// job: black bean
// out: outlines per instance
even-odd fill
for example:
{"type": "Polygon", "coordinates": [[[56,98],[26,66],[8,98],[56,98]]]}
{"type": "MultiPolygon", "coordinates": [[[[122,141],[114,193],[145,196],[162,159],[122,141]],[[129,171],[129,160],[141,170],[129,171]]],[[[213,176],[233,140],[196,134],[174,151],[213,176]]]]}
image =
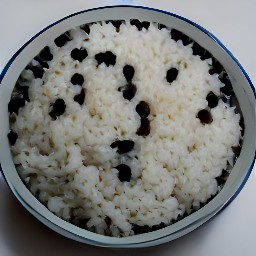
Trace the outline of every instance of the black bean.
{"type": "Polygon", "coordinates": [[[213,120],[212,117],[211,113],[208,110],[204,109],[202,110],[200,110],[197,115],[197,118],[199,118],[202,124],[208,124],[212,123],[213,120]]]}
{"type": "Polygon", "coordinates": [[[129,65],[125,65],[123,68],[123,73],[125,77],[128,82],[132,80],[134,75],[135,71],[133,67],[134,66],[129,65]]]}
{"type": "Polygon", "coordinates": [[[227,103],[228,101],[227,97],[224,95],[222,95],[221,98],[224,103],[227,103]]]}
{"type": "Polygon", "coordinates": [[[53,56],[51,52],[50,53],[50,48],[47,46],[43,48],[39,54],[39,57],[44,60],[47,61],[51,61],[53,58],[53,56]]]}
{"type": "Polygon", "coordinates": [[[42,67],[38,66],[35,66],[29,65],[25,68],[28,69],[30,69],[33,73],[35,78],[42,78],[44,73],[44,71],[42,67]]]}
{"type": "Polygon", "coordinates": [[[18,114],[20,108],[24,107],[25,105],[25,100],[21,98],[13,98],[13,100],[12,98],[8,104],[8,110],[10,113],[14,113],[18,114]]]}
{"type": "Polygon", "coordinates": [[[220,87],[221,92],[228,96],[233,95],[234,95],[234,93],[231,82],[227,73],[225,72],[219,76],[219,80],[223,83],[225,84],[225,86],[221,88],[220,87]]]}
{"type": "Polygon", "coordinates": [[[219,176],[221,177],[217,177],[215,178],[217,182],[218,186],[223,186],[225,183],[226,181],[223,177],[219,176]]]}
{"type": "Polygon", "coordinates": [[[215,74],[219,74],[223,71],[223,67],[219,61],[218,61],[214,58],[212,58],[212,66],[209,70],[209,74],[212,74],[210,75],[217,73],[215,74]]]}
{"type": "Polygon", "coordinates": [[[162,221],[161,223],[157,225],[153,225],[150,229],[150,231],[155,231],[163,228],[166,227],[166,223],[165,225],[162,221]]]}
{"type": "Polygon", "coordinates": [[[21,94],[23,99],[28,102],[30,102],[29,93],[28,95],[28,90],[24,90],[21,94]]]}
{"type": "Polygon", "coordinates": [[[212,58],[212,55],[209,51],[205,50],[203,55],[201,56],[201,60],[203,60],[207,59],[212,58]]]}
{"type": "Polygon", "coordinates": [[[81,27],[80,28],[86,32],[88,36],[90,33],[90,26],[87,24],[81,27]]]}
{"type": "Polygon", "coordinates": [[[110,51],[106,51],[105,54],[105,63],[107,66],[112,65],[114,66],[116,62],[116,55],[114,54],[110,51]]]}
{"type": "Polygon", "coordinates": [[[175,79],[176,81],[176,79],[178,75],[178,71],[179,73],[178,69],[174,68],[172,68],[167,71],[166,80],[171,84],[175,79]]]}
{"type": "Polygon", "coordinates": [[[239,144],[238,146],[233,146],[231,147],[234,154],[235,154],[235,158],[237,158],[240,154],[242,148],[239,144]]]}
{"type": "Polygon", "coordinates": [[[120,28],[121,25],[123,21],[121,20],[112,20],[111,22],[115,28],[120,28]]]}
{"type": "Polygon", "coordinates": [[[210,92],[206,97],[207,102],[208,100],[208,106],[211,108],[215,108],[218,104],[218,100],[219,102],[218,96],[217,96],[212,92],[210,92]]]}
{"type": "Polygon", "coordinates": [[[17,133],[16,133],[12,131],[10,131],[7,136],[9,140],[10,144],[10,145],[14,145],[15,144],[18,137],[17,133]]]}
{"type": "Polygon", "coordinates": [[[46,69],[49,69],[49,66],[47,62],[42,62],[44,61],[40,62],[41,66],[46,69]]]}
{"type": "Polygon", "coordinates": [[[129,83],[126,85],[118,88],[118,91],[121,91],[123,93],[123,97],[128,100],[131,100],[135,95],[137,91],[137,88],[135,84],[134,86],[134,84],[130,82],[131,83],[129,83]]]}
{"type": "Polygon", "coordinates": [[[120,141],[117,141],[113,142],[110,146],[111,148],[115,148],[119,146],[118,145],[120,141]]]}
{"type": "Polygon", "coordinates": [[[56,118],[60,116],[65,112],[66,106],[65,101],[62,99],[60,98],[56,100],[53,105],[53,110],[48,114],[54,119],[58,119],[56,118]]]}
{"type": "Polygon", "coordinates": [[[113,65],[114,66],[116,62],[116,55],[114,54],[110,51],[105,51],[107,52],[103,53],[102,52],[95,55],[95,58],[98,63],[98,65],[99,65],[104,62],[106,65],[107,66],[113,65]]]}
{"type": "Polygon", "coordinates": [[[106,216],[104,220],[108,227],[111,225],[112,221],[110,217],[106,216]]]}
{"type": "Polygon", "coordinates": [[[143,28],[148,29],[150,25],[150,22],[144,21],[141,23],[142,28],[145,27],[143,28]]]}
{"type": "Polygon", "coordinates": [[[142,25],[141,22],[137,19],[132,19],[130,22],[130,24],[136,26],[139,31],[143,30],[142,29],[142,25]]]}
{"type": "Polygon", "coordinates": [[[241,116],[242,114],[242,113],[239,102],[238,101],[236,96],[235,95],[231,95],[230,98],[230,105],[231,107],[235,107],[234,111],[237,115],[238,112],[241,116]]]}
{"type": "Polygon", "coordinates": [[[136,26],[139,31],[141,31],[143,28],[148,29],[150,25],[150,22],[146,21],[141,22],[137,19],[132,19],[130,22],[130,24],[136,26]]]}
{"type": "Polygon", "coordinates": [[[71,83],[74,85],[78,85],[82,86],[84,82],[84,78],[83,75],[76,73],[71,77],[71,83]]]}
{"type": "Polygon", "coordinates": [[[225,183],[227,179],[229,174],[228,173],[226,170],[222,170],[222,171],[221,175],[215,178],[218,184],[218,186],[223,186],[225,183]]]}
{"type": "Polygon", "coordinates": [[[22,85],[18,80],[15,85],[15,87],[17,90],[23,92],[21,91],[26,91],[30,88],[27,86],[22,85]]]}
{"type": "Polygon", "coordinates": [[[54,111],[53,110],[49,112],[50,117],[51,115],[52,120],[56,120],[57,118],[57,117],[54,111]]]}
{"type": "Polygon", "coordinates": [[[123,154],[128,152],[132,150],[134,146],[134,142],[130,140],[124,140],[120,141],[116,141],[114,142],[109,146],[112,148],[116,148],[116,147],[118,148],[117,152],[120,154],[123,154]]]}
{"type": "Polygon", "coordinates": [[[229,85],[230,84],[226,84],[225,86],[220,88],[220,91],[226,95],[229,96],[234,95],[234,92],[231,84],[229,85]]]}
{"type": "Polygon", "coordinates": [[[150,133],[150,123],[148,119],[146,118],[141,118],[141,124],[136,133],[136,134],[140,136],[144,136],[144,137],[149,135],[150,133]]]}
{"type": "Polygon", "coordinates": [[[105,54],[102,52],[97,54],[96,53],[95,58],[98,63],[98,65],[99,65],[105,61],[105,54]]]}
{"type": "Polygon", "coordinates": [[[171,35],[172,39],[176,41],[181,40],[182,40],[184,46],[189,44],[190,42],[191,44],[191,39],[186,35],[179,31],[175,29],[172,29],[171,31],[171,35]]]}
{"type": "Polygon", "coordinates": [[[242,115],[240,118],[239,124],[242,129],[241,130],[241,136],[244,136],[244,130],[245,128],[244,119],[242,115]]]}
{"type": "Polygon", "coordinates": [[[76,48],[71,51],[71,57],[75,60],[79,60],[77,61],[82,62],[88,55],[87,50],[83,48],[80,49],[76,48]]]}
{"type": "Polygon", "coordinates": [[[62,99],[58,99],[54,102],[53,107],[55,112],[57,116],[58,116],[62,115],[65,111],[66,107],[65,101],[62,99]]]}
{"type": "Polygon", "coordinates": [[[120,154],[128,153],[130,151],[134,148],[134,142],[129,140],[122,140],[124,141],[119,141],[118,148],[117,152],[120,154]]]}
{"type": "Polygon", "coordinates": [[[44,73],[44,72],[43,68],[42,68],[38,66],[33,66],[33,68],[31,69],[36,79],[37,78],[42,78],[44,73]]]}
{"type": "Polygon", "coordinates": [[[136,112],[139,114],[141,118],[145,118],[148,117],[149,113],[150,115],[150,108],[148,103],[144,101],[140,101],[137,105],[136,108],[136,112]]]}
{"type": "Polygon", "coordinates": [[[66,32],[64,33],[55,39],[54,41],[57,46],[60,47],[64,46],[67,42],[71,40],[71,38],[69,32],[66,32]]]}
{"type": "Polygon", "coordinates": [[[25,104],[25,102],[23,106],[22,100],[23,101],[25,101],[30,102],[28,90],[30,88],[27,86],[22,86],[18,83],[17,82],[15,86],[16,88],[19,93],[15,98],[16,99],[18,99],[18,101],[21,107],[23,107],[25,104]]]}
{"type": "Polygon", "coordinates": [[[81,105],[83,105],[85,98],[85,89],[82,88],[81,92],[79,92],[81,93],[75,96],[74,97],[74,101],[75,101],[81,105]]]}
{"type": "Polygon", "coordinates": [[[120,27],[123,22],[122,20],[110,20],[110,21],[106,21],[107,25],[109,22],[111,22],[114,27],[115,27],[117,32],[119,32],[120,28],[120,27]]]}
{"type": "Polygon", "coordinates": [[[203,56],[205,51],[205,49],[198,44],[199,43],[194,42],[192,47],[193,53],[193,55],[203,56]]]}
{"type": "Polygon", "coordinates": [[[171,35],[172,39],[176,41],[181,40],[181,39],[183,35],[183,33],[175,29],[172,29],[171,31],[171,35]]]}
{"type": "Polygon", "coordinates": [[[162,28],[167,28],[165,25],[161,24],[158,25],[159,30],[164,29],[162,28]]]}
{"type": "Polygon", "coordinates": [[[193,53],[193,55],[197,55],[200,56],[200,59],[203,60],[211,58],[212,56],[210,52],[206,50],[198,44],[199,43],[194,42],[192,47],[193,53]]]}
{"type": "Polygon", "coordinates": [[[130,167],[125,164],[121,164],[115,167],[114,168],[118,170],[118,177],[121,182],[127,181],[128,182],[130,181],[131,177],[131,171],[130,167]]]}
{"type": "Polygon", "coordinates": [[[39,65],[43,67],[44,68],[49,69],[49,66],[47,62],[39,57],[35,57],[34,59],[39,63],[39,65]]]}
{"type": "Polygon", "coordinates": [[[143,226],[135,224],[133,224],[133,226],[132,230],[133,230],[135,234],[140,234],[147,233],[151,231],[151,228],[147,225],[143,225],[143,226]]]}
{"type": "Polygon", "coordinates": [[[90,219],[91,218],[87,218],[83,219],[79,219],[78,224],[78,226],[82,228],[86,228],[87,226],[87,224],[90,219]]]}

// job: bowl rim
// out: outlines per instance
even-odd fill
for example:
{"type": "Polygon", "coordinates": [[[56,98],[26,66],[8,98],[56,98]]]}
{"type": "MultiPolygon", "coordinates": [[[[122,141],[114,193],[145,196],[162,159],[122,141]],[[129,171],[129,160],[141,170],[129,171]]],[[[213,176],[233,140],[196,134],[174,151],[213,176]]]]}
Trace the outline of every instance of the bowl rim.
{"type": "MultiPolygon", "coordinates": [[[[112,6],[106,6],[88,9],[73,13],[60,19],[49,25],[40,31],[19,48],[16,52],[7,63],[0,74],[0,87],[2,84],[2,82],[7,72],[11,66],[14,61],[25,48],[40,35],[52,27],[74,16],[88,12],[93,11],[104,9],[108,9],[120,7],[123,8],[129,7],[130,8],[143,9],[162,13],[174,17],[187,23],[202,31],[204,33],[229,55],[236,64],[248,82],[252,90],[254,95],[254,99],[256,99],[256,94],[255,89],[248,75],[242,66],[239,62],[229,50],[211,33],[200,25],[184,17],[171,12],[149,7],[144,6],[126,5],[114,5],[112,6]]],[[[256,157],[256,150],[254,153],[254,157],[248,170],[242,182],[233,195],[227,200],[225,204],[220,207],[215,213],[214,215],[222,209],[223,209],[233,201],[241,191],[249,177],[252,171],[253,167],[256,157]]],[[[174,234],[172,233],[148,240],[143,242],[124,244],[120,243],[112,244],[109,246],[120,247],[130,247],[133,245],[137,245],[148,244],[154,241],[161,240],[174,234]]],[[[18,193],[16,192],[14,187],[10,186],[1,167],[1,162],[0,164],[0,170],[6,182],[13,193],[23,205],[26,204],[18,193]]],[[[62,227],[60,227],[53,221],[48,220],[46,217],[35,211],[40,217],[44,218],[52,224],[62,229],[67,230],[62,227]]],[[[97,241],[93,241],[93,244],[100,245],[108,246],[110,244],[106,243],[97,241]]],[[[199,226],[208,220],[204,219],[199,219],[200,222],[199,226]]],[[[87,242],[91,241],[88,237],[83,237],[87,242]]],[[[34,211],[34,209],[26,209],[30,211],[34,211]]],[[[197,220],[196,223],[194,222],[191,224],[198,224],[197,220]]]]}

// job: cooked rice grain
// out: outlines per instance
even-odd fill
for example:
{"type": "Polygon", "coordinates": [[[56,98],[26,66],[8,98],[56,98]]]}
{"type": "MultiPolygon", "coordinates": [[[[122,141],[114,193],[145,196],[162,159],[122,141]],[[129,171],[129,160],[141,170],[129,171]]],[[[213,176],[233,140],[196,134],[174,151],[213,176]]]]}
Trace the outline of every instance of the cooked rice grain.
{"type": "MultiPolygon", "coordinates": [[[[211,58],[201,61],[200,56],[194,55],[191,47],[193,43],[184,46],[181,40],[175,41],[171,38],[170,30],[166,28],[158,29],[152,22],[147,29],[143,27],[140,31],[126,20],[117,30],[112,24],[103,22],[91,24],[89,28],[89,36],[79,26],[69,31],[70,39],[60,48],[53,42],[48,45],[54,59],[48,61],[49,69],[43,68],[43,78],[34,78],[33,69],[24,70],[21,76],[24,85],[29,86],[28,94],[29,99],[11,124],[11,130],[19,135],[12,149],[15,164],[19,165],[18,171],[32,192],[56,215],[77,225],[81,221],[86,229],[102,234],[116,236],[134,235],[133,227],[144,226],[168,225],[184,214],[197,208],[218,192],[218,185],[216,179],[233,159],[234,155],[232,148],[238,145],[241,136],[240,117],[229,104],[219,100],[216,107],[209,109],[206,97],[211,92],[221,98],[220,88],[224,86],[216,74],[210,75],[208,71],[212,62],[211,58]],[[122,70],[127,65],[134,67],[134,74],[125,74],[137,88],[131,99],[125,99],[120,88],[128,84],[122,70]],[[118,151],[118,147],[110,147],[114,141],[132,140],[135,146],[123,154],[118,151]],[[131,180],[120,182],[117,166],[125,163],[131,170],[131,180]],[[213,121],[208,124],[203,124],[197,116],[199,111],[205,109],[209,110],[213,121]],[[61,98],[65,104],[65,109],[58,115],[48,115],[54,108],[54,102],[61,98]],[[139,115],[135,108],[142,100],[150,107],[150,113],[145,117],[139,115]],[[76,60],[71,57],[71,50],[76,49],[85,49],[88,56],[81,60],[76,60]],[[85,81],[81,84],[72,84],[71,77],[76,73],[81,74],[85,81]],[[149,125],[147,133],[135,134],[144,121],[149,125]],[[171,82],[167,82],[167,73],[169,69],[177,70],[171,82]],[[80,94],[83,89],[84,101],[76,102],[74,97],[80,94]],[[104,60],[106,52],[110,52],[111,61],[104,60]],[[102,59],[97,62],[95,55],[102,59]]],[[[13,92],[13,97],[17,97],[17,92],[13,92]]]]}

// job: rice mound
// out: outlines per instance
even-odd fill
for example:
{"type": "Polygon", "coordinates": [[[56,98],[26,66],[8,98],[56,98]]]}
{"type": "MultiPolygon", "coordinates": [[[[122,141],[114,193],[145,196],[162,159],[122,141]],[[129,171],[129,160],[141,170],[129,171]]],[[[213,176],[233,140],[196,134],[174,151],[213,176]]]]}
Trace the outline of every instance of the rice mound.
{"type": "Polygon", "coordinates": [[[210,110],[213,121],[209,124],[202,124],[197,116],[199,111],[207,108],[206,95],[210,92],[221,96],[220,88],[224,86],[216,74],[212,75],[208,72],[212,59],[202,61],[199,56],[193,55],[191,45],[184,46],[181,41],[175,42],[170,35],[170,30],[166,28],[158,29],[153,23],[146,29],[139,30],[127,22],[123,23],[118,31],[111,23],[100,22],[90,25],[90,35],[79,27],[69,30],[71,38],[63,47],[57,47],[53,42],[49,44],[53,57],[42,78],[34,78],[32,70],[23,70],[22,76],[29,88],[29,100],[17,115],[11,115],[10,129],[19,135],[16,142],[12,147],[13,158],[20,175],[34,195],[59,217],[97,233],[114,236],[125,236],[134,235],[133,227],[146,225],[150,227],[161,224],[168,225],[193,209],[197,209],[220,190],[216,179],[227,167],[227,162],[232,163],[234,156],[232,147],[237,146],[241,137],[240,117],[229,104],[219,100],[218,105],[210,110]],[[143,100],[150,105],[150,135],[141,137],[136,133],[142,120],[136,111],[136,105],[143,100]],[[138,88],[135,96],[130,100],[125,99],[118,88],[127,84],[122,68],[127,64],[133,65],[135,72],[132,82],[138,88]],[[120,154],[109,145],[118,140],[132,140],[135,148],[124,154],[120,154]],[[66,106],[65,112],[55,120],[49,115],[53,102],[59,98],[64,99],[66,106]],[[98,64],[94,55],[110,50],[116,57],[115,65],[98,64]],[[131,181],[119,181],[116,165],[127,164],[131,170],[131,181]],[[88,55],[82,62],[72,59],[70,53],[73,49],[82,47],[87,50],[88,55]],[[179,70],[177,78],[170,84],[166,79],[166,73],[172,67],[179,70]],[[70,80],[74,73],[82,74],[84,78],[83,86],[73,85],[70,80]],[[85,88],[85,99],[82,105],[74,101],[74,97],[81,92],[81,88],[85,88]]]}

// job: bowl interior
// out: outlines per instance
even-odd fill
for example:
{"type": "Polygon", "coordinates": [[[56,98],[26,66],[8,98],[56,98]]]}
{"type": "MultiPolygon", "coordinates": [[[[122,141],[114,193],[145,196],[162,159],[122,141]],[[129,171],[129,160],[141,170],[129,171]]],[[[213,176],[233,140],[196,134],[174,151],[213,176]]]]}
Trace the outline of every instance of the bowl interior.
{"type": "Polygon", "coordinates": [[[116,6],[83,11],[65,18],[55,23],[43,30],[35,36],[16,53],[4,69],[0,77],[1,84],[0,89],[0,100],[1,104],[0,113],[0,160],[3,172],[7,182],[13,192],[23,205],[38,219],[56,231],[66,236],[76,240],[96,245],[107,246],[133,247],[140,246],[152,245],[167,241],[172,240],[192,230],[203,223],[217,212],[235,195],[240,191],[249,175],[252,164],[255,154],[255,139],[256,135],[255,122],[255,97],[250,80],[240,65],[230,53],[217,39],[204,29],[188,20],[166,12],[146,8],[123,6],[116,6]],[[52,213],[35,198],[25,186],[18,175],[12,160],[9,144],[7,139],[7,135],[9,131],[9,120],[7,107],[16,81],[22,71],[30,60],[39,53],[40,50],[59,35],[68,30],[74,27],[87,23],[110,19],[137,19],[157,22],[181,31],[193,39],[210,52],[215,57],[219,60],[226,70],[233,85],[233,88],[238,99],[244,117],[245,127],[244,140],[241,153],[223,189],[211,202],[201,209],[180,221],[166,228],[146,234],[123,238],[118,238],[108,237],[92,233],[77,227],[59,218],[52,213]]]}

